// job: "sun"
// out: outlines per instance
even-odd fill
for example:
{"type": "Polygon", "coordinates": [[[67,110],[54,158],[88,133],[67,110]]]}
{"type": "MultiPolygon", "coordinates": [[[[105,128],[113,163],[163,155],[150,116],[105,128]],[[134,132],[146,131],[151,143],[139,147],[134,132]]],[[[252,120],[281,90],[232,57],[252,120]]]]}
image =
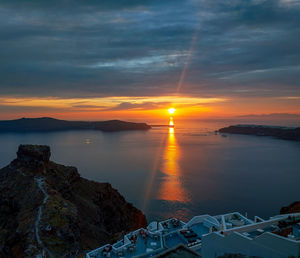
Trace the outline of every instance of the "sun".
{"type": "Polygon", "coordinates": [[[176,108],[169,108],[168,110],[169,114],[174,114],[176,110],[174,109],[176,108]]]}

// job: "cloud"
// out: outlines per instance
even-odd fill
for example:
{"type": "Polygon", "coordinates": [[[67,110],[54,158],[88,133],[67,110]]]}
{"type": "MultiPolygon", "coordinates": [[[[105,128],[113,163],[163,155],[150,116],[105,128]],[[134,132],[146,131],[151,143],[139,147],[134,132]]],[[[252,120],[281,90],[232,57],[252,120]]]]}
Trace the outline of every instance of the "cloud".
{"type": "Polygon", "coordinates": [[[261,114],[257,115],[251,114],[239,116],[237,117],[244,118],[270,118],[287,119],[298,119],[296,120],[300,121],[300,114],[296,114],[282,113],[272,113],[270,114],[261,114]]]}
{"type": "MultiPolygon", "coordinates": [[[[1,46],[0,73],[0,94],[45,97],[49,96],[69,98],[80,97],[88,98],[108,96],[158,96],[174,94],[183,69],[187,67],[180,94],[187,96],[210,97],[261,97],[300,96],[299,80],[300,52],[300,5],[295,0],[256,0],[250,1],[238,0],[224,1],[220,0],[154,1],[123,0],[119,1],[93,1],[89,0],[39,1],[3,0],[0,4],[0,42],[1,46]]],[[[130,108],[137,104],[125,104],[130,108]]]]}
{"type": "Polygon", "coordinates": [[[89,109],[99,109],[106,108],[106,106],[91,105],[72,105],[72,107],[77,108],[82,108],[86,109],[84,108],[89,109]]]}
{"type": "Polygon", "coordinates": [[[170,105],[170,102],[149,102],[135,103],[127,102],[123,102],[111,108],[106,109],[105,111],[109,111],[126,110],[134,109],[137,110],[149,110],[153,109],[166,108],[166,106],[170,105]]]}

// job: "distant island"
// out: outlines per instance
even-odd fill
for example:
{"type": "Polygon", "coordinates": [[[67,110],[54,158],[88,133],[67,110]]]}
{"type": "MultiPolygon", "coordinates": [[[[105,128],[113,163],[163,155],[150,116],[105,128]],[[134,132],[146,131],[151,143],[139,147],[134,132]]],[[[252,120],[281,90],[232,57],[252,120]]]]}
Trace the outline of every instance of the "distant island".
{"type": "Polygon", "coordinates": [[[300,127],[295,128],[289,127],[276,126],[254,125],[235,125],[231,126],[219,129],[218,132],[222,133],[239,134],[249,135],[264,136],[269,136],[274,137],[279,139],[296,141],[300,141],[300,127]]]}
{"type": "Polygon", "coordinates": [[[100,121],[72,121],[62,120],[46,117],[40,118],[24,118],[13,120],[4,120],[0,121],[0,132],[41,132],[61,131],[72,130],[97,130],[107,132],[125,131],[132,130],[146,130],[151,129],[151,126],[145,123],[141,123],[127,122],[118,120],[100,121]]]}

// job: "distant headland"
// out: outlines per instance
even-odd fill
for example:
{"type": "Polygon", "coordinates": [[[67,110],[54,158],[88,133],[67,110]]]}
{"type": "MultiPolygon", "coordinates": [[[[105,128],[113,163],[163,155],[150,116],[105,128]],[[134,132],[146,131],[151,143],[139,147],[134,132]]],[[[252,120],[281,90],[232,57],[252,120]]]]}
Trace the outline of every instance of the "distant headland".
{"type": "Polygon", "coordinates": [[[100,121],[73,121],[61,120],[48,117],[44,117],[40,118],[24,118],[13,120],[0,120],[0,133],[3,132],[48,132],[55,131],[78,130],[97,130],[107,132],[112,132],[134,130],[146,130],[151,129],[151,126],[145,123],[138,123],[122,121],[118,120],[100,121]]]}
{"type": "Polygon", "coordinates": [[[274,126],[254,125],[235,125],[231,126],[219,129],[218,132],[222,133],[239,134],[249,135],[264,136],[269,136],[274,137],[279,139],[296,141],[300,141],[300,127],[295,128],[291,127],[274,126]]]}

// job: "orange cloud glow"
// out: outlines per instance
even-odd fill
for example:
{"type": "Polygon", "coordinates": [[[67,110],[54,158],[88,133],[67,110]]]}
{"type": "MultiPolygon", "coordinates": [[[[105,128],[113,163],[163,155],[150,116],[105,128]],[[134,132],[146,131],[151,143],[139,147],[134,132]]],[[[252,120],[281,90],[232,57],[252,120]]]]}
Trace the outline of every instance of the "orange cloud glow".
{"type": "Polygon", "coordinates": [[[159,118],[168,116],[168,112],[167,108],[172,104],[172,106],[176,107],[176,116],[182,116],[201,113],[210,111],[212,107],[207,107],[204,105],[210,105],[214,103],[224,102],[227,99],[217,98],[199,98],[171,96],[164,96],[160,97],[115,97],[93,98],[75,98],[71,99],[57,98],[34,98],[0,97],[0,106],[12,111],[6,114],[13,114],[13,110],[17,110],[19,117],[21,113],[24,116],[53,116],[61,118],[80,119],[99,119],[132,118],[147,117],[145,118],[155,117],[159,118]]]}
{"type": "Polygon", "coordinates": [[[176,120],[180,119],[211,118],[227,117],[248,114],[277,113],[289,113],[300,114],[300,107],[298,97],[270,98],[236,98],[200,98],[187,96],[133,97],[114,97],[92,98],[29,98],[7,96],[9,97],[0,97],[0,119],[13,119],[23,117],[35,117],[48,116],[62,119],[79,120],[96,120],[119,119],[136,121],[141,120],[148,122],[157,121],[165,121],[169,116],[168,108],[173,107],[176,109],[174,116],[176,120]]]}

